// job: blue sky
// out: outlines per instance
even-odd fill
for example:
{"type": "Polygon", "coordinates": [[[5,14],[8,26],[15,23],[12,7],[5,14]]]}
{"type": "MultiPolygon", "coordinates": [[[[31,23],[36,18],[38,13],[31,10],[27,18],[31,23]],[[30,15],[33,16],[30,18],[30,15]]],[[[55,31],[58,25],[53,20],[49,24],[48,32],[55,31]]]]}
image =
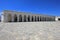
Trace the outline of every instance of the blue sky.
{"type": "Polygon", "coordinates": [[[44,14],[56,16],[60,16],[60,0],[0,0],[0,12],[4,10],[12,10],[25,12],[31,12],[37,14],[44,14]]]}

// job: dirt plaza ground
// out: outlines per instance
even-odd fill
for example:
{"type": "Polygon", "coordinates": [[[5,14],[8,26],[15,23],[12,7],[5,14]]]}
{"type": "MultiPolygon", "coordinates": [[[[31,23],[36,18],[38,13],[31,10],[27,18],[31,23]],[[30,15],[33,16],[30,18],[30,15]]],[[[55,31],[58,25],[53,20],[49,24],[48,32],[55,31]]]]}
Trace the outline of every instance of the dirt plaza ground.
{"type": "Polygon", "coordinates": [[[0,22],[0,40],[60,40],[60,22],[59,21],[55,22],[51,21],[53,22],[18,22],[6,23],[0,22]]]}

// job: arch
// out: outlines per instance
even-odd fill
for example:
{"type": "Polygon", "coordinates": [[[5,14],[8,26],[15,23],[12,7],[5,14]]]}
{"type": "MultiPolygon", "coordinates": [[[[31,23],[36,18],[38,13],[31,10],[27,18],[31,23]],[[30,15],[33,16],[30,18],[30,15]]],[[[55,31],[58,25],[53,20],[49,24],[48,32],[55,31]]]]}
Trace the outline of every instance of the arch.
{"type": "Polygon", "coordinates": [[[8,22],[12,22],[12,18],[11,14],[8,14],[7,18],[8,16],[8,22]]]}
{"type": "Polygon", "coordinates": [[[28,22],[30,22],[30,15],[28,15],[28,22]]]}
{"type": "Polygon", "coordinates": [[[22,22],[22,15],[19,15],[19,22],[22,22]]]}
{"type": "Polygon", "coordinates": [[[24,22],[26,22],[26,15],[24,15],[24,22]]]}
{"type": "Polygon", "coordinates": [[[39,15],[37,18],[37,21],[39,21],[39,15]]]}
{"type": "Polygon", "coordinates": [[[32,15],[32,22],[34,18],[33,17],[32,15]]]}
{"type": "Polygon", "coordinates": [[[47,17],[45,17],[45,18],[47,22],[47,17]]]}
{"type": "Polygon", "coordinates": [[[14,18],[14,22],[17,22],[17,15],[15,13],[14,18]]]}
{"type": "Polygon", "coordinates": [[[58,21],[60,21],[60,18],[58,18],[58,21]]]}

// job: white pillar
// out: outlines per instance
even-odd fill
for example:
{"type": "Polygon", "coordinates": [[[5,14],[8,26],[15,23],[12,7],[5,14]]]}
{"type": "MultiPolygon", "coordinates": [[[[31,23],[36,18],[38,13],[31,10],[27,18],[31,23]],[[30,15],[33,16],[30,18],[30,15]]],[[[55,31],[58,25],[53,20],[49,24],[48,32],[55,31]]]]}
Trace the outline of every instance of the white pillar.
{"type": "Polygon", "coordinates": [[[39,17],[39,22],[40,20],[40,15],[39,17]]]}
{"type": "Polygon", "coordinates": [[[32,21],[32,15],[30,19],[31,19],[31,23],[32,21]]]}
{"type": "Polygon", "coordinates": [[[33,15],[33,21],[35,21],[35,17],[33,15]]]}
{"type": "Polygon", "coordinates": [[[19,22],[19,15],[17,15],[17,22],[19,22]]]}
{"type": "Polygon", "coordinates": [[[36,21],[38,21],[37,17],[39,16],[36,16],[36,21]]]}
{"type": "Polygon", "coordinates": [[[30,23],[31,21],[31,15],[30,17],[30,23]]]}
{"type": "Polygon", "coordinates": [[[4,15],[2,13],[1,18],[1,22],[4,22],[4,15]]]}
{"type": "Polygon", "coordinates": [[[26,22],[28,22],[28,16],[26,14],[26,22]]]}
{"type": "Polygon", "coordinates": [[[24,15],[22,15],[22,22],[24,22],[24,15]]]}

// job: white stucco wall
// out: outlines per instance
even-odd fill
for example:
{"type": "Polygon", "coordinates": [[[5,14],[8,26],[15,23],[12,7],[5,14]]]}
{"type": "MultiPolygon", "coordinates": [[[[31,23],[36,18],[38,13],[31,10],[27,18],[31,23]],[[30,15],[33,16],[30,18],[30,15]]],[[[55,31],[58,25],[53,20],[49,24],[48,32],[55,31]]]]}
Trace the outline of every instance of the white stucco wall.
{"type": "MultiPolygon", "coordinates": [[[[11,14],[12,18],[13,21],[14,17],[15,13],[16,14],[18,18],[19,21],[19,15],[22,15],[23,18],[25,14],[27,18],[28,16],[29,14],[31,19],[32,15],[33,17],[37,16],[36,17],[40,16],[38,17],[42,16],[40,17],[46,17],[48,21],[48,18],[52,18],[53,21],[55,16],[50,16],[46,15],[34,14],[25,12],[21,12],[9,11],[3,11],[4,18],[4,22],[8,22],[8,21],[7,17],[8,19],[8,14],[11,14]]],[[[24,18],[23,19],[24,21],[24,18]]],[[[40,18],[39,17],[39,19],[40,19],[40,18]]]]}

